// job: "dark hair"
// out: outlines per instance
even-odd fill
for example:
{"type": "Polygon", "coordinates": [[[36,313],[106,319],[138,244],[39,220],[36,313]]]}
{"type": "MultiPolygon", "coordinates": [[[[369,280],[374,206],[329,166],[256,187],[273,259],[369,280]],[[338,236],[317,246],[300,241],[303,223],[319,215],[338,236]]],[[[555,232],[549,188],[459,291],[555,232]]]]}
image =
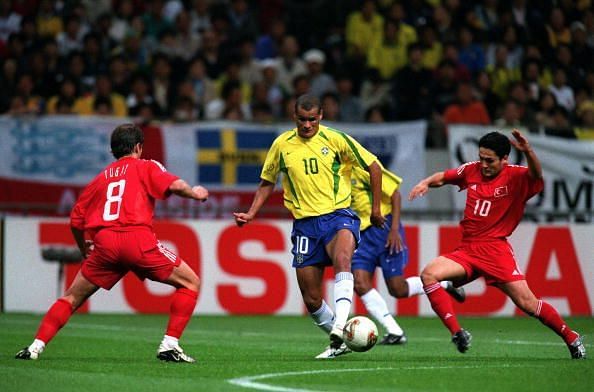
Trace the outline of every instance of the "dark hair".
{"type": "Polygon", "coordinates": [[[129,124],[122,124],[115,128],[111,135],[111,149],[113,156],[117,159],[130,154],[133,152],[135,146],[140,142],[141,146],[144,142],[144,138],[143,131],[135,124],[127,123],[129,124]]]}
{"type": "Polygon", "coordinates": [[[486,148],[491,150],[495,152],[500,159],[510,154],[511,148],[511,144],[508,137],[498,132],[491,132],[480,138],[479,143],[479,148],[486,148]]]}
{"type": "Polygon", "coordinates": [[[307,111],[317,108],[319,113],[321,109],[321,104],[319,99],[315,96],[307,94],[305,94],[298,97],[295,103],[295,112],[297,112],[299,108],[303,109],[307,111]]]}

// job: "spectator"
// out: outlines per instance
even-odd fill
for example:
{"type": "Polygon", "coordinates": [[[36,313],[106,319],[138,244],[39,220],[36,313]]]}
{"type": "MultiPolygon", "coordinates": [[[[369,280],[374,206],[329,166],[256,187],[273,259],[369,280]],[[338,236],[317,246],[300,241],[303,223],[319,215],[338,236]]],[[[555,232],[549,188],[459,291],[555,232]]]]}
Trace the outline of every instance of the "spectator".
{"type": "Polygon", "coordinates": [[[403,69],[399,71],[394,80],[393,90],[393,94],[396,110],[396,120],[405,121],[426,118],[430,115],[432,101],[431,96],[432,78],[431,71],[423,67],[422,62],[422,50],[420,45],[415,43],[408,46],[408,63],[403,69]]]}
{"type": "Polygon", "coordinates": [[[553,8],[550,13],[549,23],[546,26],[547,35],[548,39],[548,45],[553,49],[557,48],[558,45],[563,44],[570,44],[571,40],[571,32],[565,22],[565,16],[560,8],[553,8]]]}
{"type": "Polygon", "coordinates": [[[278,81],[278,62],[274,59],[267,59],[260,62],[261,74],[261,79],[266,90],[266,102],[275,118],[279,118],[282,114],[282,105],[284,97],[283,91],[278,81]]]}
{"type": "Polygon", "coordinates": [[[54,2],[50,0],[42,0],[39,5],[39,9],[36,16],[37,29],[38,33],[41,37],[45,37],[56,38],[63,30],[63,23],[61,18],[56,13],[54,6],[54,2]]]}
{"type": "Polygon", "coordinates": [[[507,61],[508,57],[508,50],[506,45],[498,45],[495,50],[494,63],[487,66],[487,71],[492,83],[492,89],[499,99],[504,100],[507,98],[507,93],[510,83],[521,79],[520,69],[516,68],[510,68],[507,61]]]}
{"type": "Polygon", "coordinates": [[[365,78],[362,84],[360,98],[361,96],[361,101],[362,109],[367,112],[371,108],[376,106],[388,108],[392,106],[391,89],[390,83],[383,81],[377,69],[373,68],[369,69],[365,78]]]}
{"type": "Polygon", "coordinates": [[[455,124],[472,124],[487,125],[491,123],[488,113],[482,101],[475,99],[471,84],[467,82],[463,82],[458,85],[457,92],[457,102],[452,104],[447,107],[444,113],[444,120],[446,125],[455,124]]]}
{"type": "Polygon", "coordinates": [[[484,69],[486,64],[484,51],[480,45],[474,43],[474,35],[468,27],[464,27],[460,30],[459,37],[459,44],[460,48],[459,53],[459,60],[461,64],[465,65],[472,75],[475,75],[484,69]]]}
{"type": "MultiPolygon", "coordinates": [[[[482,102],[484,103],[489,115],[489,118],[496,118],[498,107],[500,102],[500,98],[492,91],[490,77],[486,71],[483,71],[478,74],[476,81],[477,85],[477,92],[479,95],[482,102]]],[[[506,93],[507,96],[507,90],[506,93]]]]}
{"type": "MultiPolygon", "coordinates": [[[[293,85],[294,96],[300,96],[304,94],[308,94],[309,93],[311,89],[311,85],[309,77],[306,75],[297,75],[293,80],[292,86],[293,85]]],[[[292,108],[290,114],[294,109],[292,108]]]]}
{"type": "Polygon", "coordinates": [[[369,108],[365,113],[365,122],[370,123],[384,123],[386,120],[386,112],[385,108],[376,105],[369,108]]]}
{"type": "Polygon", "coordinates": [[[111,25],[109,29],[109,35],[114,41],[118,42],[122,42],[126,36],[132,28],[131,24],[134,14],[134,5],[132,0],[120,0],[117,6],[116,14],[112,21],[111,25]]]}
{"type": "Polygon", "coordinates": [[[151,93],[151,84],[148,77],[140,73],[133,76],[131,84],[131,90],[126,99],[126,103],[129,113],[134,116],[138,115],[140,108],[144,105],[154,105],[155,101],[151,93]]]}
{"type": "Polygon", "coordinates": [[[211,16],[209,12],[209,0],[192,0],[193,7],[192,7],[190,12],[191,26],[192,31],[200,35],[205,31],[212,29],[211,20],[211,16]]]}
{"type": "Polygon", "coordinates": [[[171,29],[173,27],[171,23],[163,17],[164,0],[149,0],[146,5],[147,9],[143,15],[142,20],[146,30],[145,31],[147,39],[156,42],[159,37],[167,30],[171,29]]]}
{"type": "Polygon", "coordinates": [[[176,33],[174,38],[175,55],[187,62],[193,58],[199,50],[201,46],[201,41],[200,36],[191,29],[191,20],[188,12],[183,9],[181,9],[175,18],[175,29],[176,33]]]}
{"type": "Polygon", "coordinates": [[[292,82],[297,75],[303,75],[307,74],[307,67],[305,62],[298,57],[299,51],[299,45],[295,37],[291,35],[287,35],[283,39],[280,50],[280,54],[277,58],[278,66],[278,79],[280,86],[284,89],[285,94],[289,95],[294,93],[292,82]]]}
{"type": "Polygon", "coordinates": [[[367,49],[371,46],[381,41],[384,21],[382,16],[376,12],[375,2],[371,0],[364,0],[361,4],[360,9],[349,14],[347,18],[345,31],[348,54],[354,58],[361,59],[364,63],[367,56],[367,49]]]}
{"type": "Polygon", "coordinates": [[[46,106],[46,114],[57,114],[66,112],[71,113],[73,112],[73,107],[75,102],[78,97],[78,89],[77,84],[74,79],[67,77],[60,83],[59,93],[48,100],[46,106]]]}
{"type": "Polygon", "coordinates": [[[269,58],[274,58],[281,55],[281,50],[286,34],[286,27],[285,22],[281,19],[276,19],[271,22],[269,30],[266,34],[259,36],[255,45],[255,55],[257,59],[262,60],[269,58]]]}
{"type": "Polygon", "coordinates": [[[320,49],[311,49],[304,53],[303,58],[307,64],[308,70],[308,75],[311,87],[310,90],[310,94],[319,97],[328,92],[334,93],[337,91],[334,79],[328,74],[323,71],[326,56],[320,49]]]}
{"type": "Polygon", "coordinates": [[[7,0],[2,0],[0,3],[0,43],[6,42],[11,34],[20,32],[21,27],[21,22],[22,16],[15,12],[11,10],[11,2],[7,0]]]}
{"type": "Polygon", "coordinates": [[[205,119],[208,120],[227,119],[251,121],[251,110],[250,105],[242,101],[241,85],[239,81],[235,80],[229,80],[223,85],[221,97],[210,102],[206,105],[205,112],[205,119]]]}
{"type": "Polygon", "coordinates": [[[447,106],[454,102],[456,98],[456,90],[458,82],[456,77],[455,64],[449,60],[443,60],[439,66],[436,73],[434,86],[431,92],[433,111],[439,114],[442,114],[447,106]]]}
{"type": "Polygon", "coordinates": [[[323,114],[324,121],[329,121],[334,122],[341,121],[340,117],[340,113],[338,97],[336,93],[329,92],[322,95],[322,97],[320,101],[323,114]]]}
{"type": "Polygon", "coordinates": [[[252,38],[245,37],[241,40],[239,46],[239,60],[240,64],[239,75],[241,81],[252,85],[261,80],[261,70],[260,65],[255,57],[255,46],[252,38]]]}
{"type": "Polygon", "coordinates": [[[424,67],[433,71],[437,68],[443,56],[443,47],[441,43],[438,39],[437,41],[435,29],[432,25],[426,25],[421,28],[421,45],[423,52],[423,58],[422,63],[424,67]]]}
{"type": "Polygon", "coordinates": [[[173,90],[171,76],[171,65],[168,58],[165,55],[158,53],[153,56],[152,65],[152,74],[153,78],[152,85],[152,94],[159,109],[159,112],[163,115],[168,115],[171,109],[170,102],[173,102],[173,90]]]}
{"type": "Polygon", "coordinates": [[[515,100],[510,99],[505,102],[502,110],[501,117],[495,120],[494,125],[500,128],[516,128],[522,125],[521,122],[521,107],[515,100]]]}
{"type": "Polygon", "coordinates": [[[103,116],[110,116],[114,114],[113,108],[111,100],[107,97],[103,96],[97,96],[93,102],[93,114],[103,116]]]}
{"type": "Polygon", "coordinates": [[[549,91],[544,91],[540,98],[537,110],[535,114],[535,124],[531,127],[534,131],[539,129],[542,127],[546,128],[550,128],[554,126],[553,117],[553,111],[557,105],[557,102],[554,94],[549,91]]]}
{"type": "Polygon", "coordinates": [[[173,120],[176,122],[190,122],[198,120],[199,114],[194,101],[190,96],[180,95],[177,100],[173,112],[173,120]]]}
{"type": "Polygon", "coordinates": [[[59,33],[56,38],[58,46],[58,50],[61,56],[66,56],[73,51],[80,51],[83,47],[83,38],[87,32],[82,27],[80,18],[74,15],[71,15],[65,19],[65,30],[59,33]]]}
{"type": "Polygon", "coordinates": [[[121,95],[113,92],[111,82],[107,74],[99,74],[96,79],[94,93],[90,95],[77,99],[74,104],[73,111],[78,114],[83,115],[89,115],[95,113],[97,108],[98,107],[102,110],[109,109],[110,114],[120,117],[125,117],[128,113],[125,100],[121,95]],[[98,100],[103,101],[108,100],[110,104],[108,108],[102,106],[96,106],[94,102],[98,100]]]}
{"type": "MultiPolygon", "coordinates": [[[[367,65],[371,68],[375,68],[379,70],[381,75],[384,80],[390,80],[396,73],[396,72],[405,66],[407,62],[407,58],[406,49],[407,45],[403,42],[399,42],[399,28],[396,22],[392,20],[387,20],[384,24],[383,35],[381,39],[376,42],[371,41],[367,57],[367,65]]],[[[416,39],[416,34],[414,38],[416,39]]]]}
{"type": "Polygon", "coordinates": [[[364,115],[360,98],[353,94],[353,84],[351,79],[346,72],[341,72],[337,77],[337,87],[339,106],[339,116],[340,121],[349,122],[362,122],[364,119],[364,115]]]}
{"type": "Polygon", "coordinates": [[[198,55],[203,58],[205,64],[208,77],[214,80],[218,78],[222,71],[222,65],[220,49],[220,39],[218,34],[214,29],[203,31],[202,38],[202,48],[198,55]]]}
{"type": "Polygon", "coordinates": [[[230,35],[236,39],[241,39],[247,37],[256,37],[258,34],[258,27],[256,23],[256,19],[249,8],[248,2],[245,0],[230,0],[230,5],[228,9],[228,19],[230,22],[230,35]]]}
{"type": "Polygon", "coordinates": [[[575,109],[575,100],[573,90],[566,82],[566,74],[565,69],[559,68],[554,71],[553,80],[553,84],[549,87],[549,91],[553,93],[559,105],[563,107],[566,111],[571,112],[575,109]]]}
{"type": "Polygon", "coordinates": [[[214,82],[207,76],[204,60],[200,57],[195,57],[190,64],[188,74],[190,80],[193,86],[195,96],[197,101],[196,102],[201,113],[203,113],[207,104],[216,98],[216,91],[214,82]]]}

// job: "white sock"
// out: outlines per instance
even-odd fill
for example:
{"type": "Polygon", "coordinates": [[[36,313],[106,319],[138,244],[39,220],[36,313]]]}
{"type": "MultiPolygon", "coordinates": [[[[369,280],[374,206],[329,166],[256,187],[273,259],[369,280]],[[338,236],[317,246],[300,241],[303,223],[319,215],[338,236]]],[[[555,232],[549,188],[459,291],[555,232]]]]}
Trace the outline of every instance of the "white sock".
{"type": "Polygon", "coordinates": [[[169,348],[171,348],[179,346],[179,342],[178,338],[173,337],[168,335],[164,335],[162,342],[163,345],[169,348]]]}
{"type": "Polygon", "coordinates": [[[331,330],[334,323],[335,317],[333,312],[331,308],[327,304],[324,299],[320,308],[314,312],[310,314],[316,325],[328,334],[329,334],[331,330]]]}
{"type": "Polygon", "coordinates": [[[451,282],[449,281],[441,281],[440,284],[442,288],[446,289],[448,285],[451,282]]]}
{"type": "Polygon", "coordinates": [[[335,320],[334,327],[342,330],[349,316],[351,307],[354,288],[354,280],[352,272],[339,272],[335,278],[334,292],[335,310],[335,320]]]}
{"type": "Polygon", "coordinates": [[[38,339],[34,339],[33,343],[28,348],[30,352],[33,351],[35,351],[39,353],[43,352],[45,347],[45,343],[42,340],[38,339]]]}
{"type": "Polygon", "coordinates": [[[410,277],[406,279],[406,281],[408,285],[408,297],[416,296],[425,294],[422,281],[419,276],[413,276],[415,277],[410,277]]]}
{"type": "Polygon", "coordinates": [[[374,319],[380,322],[387,332],[391,334],[401,335],[404,333],[402,329],[388,310],[386,303],[377,290],[372,288],[372,289],[362,296],[360,296],[366,308],[374,319]]]}

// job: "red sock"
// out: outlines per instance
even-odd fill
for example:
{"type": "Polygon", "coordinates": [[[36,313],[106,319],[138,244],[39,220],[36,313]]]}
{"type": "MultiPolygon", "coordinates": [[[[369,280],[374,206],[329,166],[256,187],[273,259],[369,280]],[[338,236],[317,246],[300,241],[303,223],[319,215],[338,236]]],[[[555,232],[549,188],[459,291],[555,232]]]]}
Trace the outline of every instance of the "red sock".
{"type": "Polygon", "coordinates": [[[557,334],[562,337],[566,344],[571,344],[579,335],[568,327],[565,322],[560,316],[554,307],[547,303],[541,300],[540,299],[534,316],[538,318],[542,323],[551,329],[557,334]]]}
{"type": "Polygon", "coordinates": [[[166,331],[166,335],[174,337],[179,339],[181,336],[193,313],[197,300],[198,293],[194,291],[184,288],[179,288],[174,294],[170,309],[170,316],[166,331]]]}
{"type": "Polygon", "coordinates": [[[60,298],[52,305],[42,320],[36,335],[35,338],[41,340],[47,345],[51,340],[67,322],[73,312],[72,305],[64,299],[60,298]]]}
{"type": "Polygon", "coordinates": [[[452,302],[450,296],[441,286],[439,282],[425,286],[423,288],[431,304],[431,306],[434,311],[440,318],[446,327],[448,328],[452,335],[461,330],[461,328],[454,313],[452,302]]]}

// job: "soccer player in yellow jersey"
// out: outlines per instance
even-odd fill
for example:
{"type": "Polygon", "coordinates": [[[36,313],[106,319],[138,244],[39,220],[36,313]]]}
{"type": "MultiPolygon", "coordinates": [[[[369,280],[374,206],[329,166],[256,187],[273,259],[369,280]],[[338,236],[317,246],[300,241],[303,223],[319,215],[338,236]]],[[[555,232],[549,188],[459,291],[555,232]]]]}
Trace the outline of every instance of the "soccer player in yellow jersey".
{"type": "Polygon", "coordinates": [[[350,351],[342,341],[342,332],[351,308],[354,283],[351,271],[351,258],[359,240],[359,218],[349,207],[351,203],[351,171],[354,166],[370,172],[370,192],[372,198],[370,220],[373,225],[382,226],[385,220],[380,210],[381,180],[381,167],[376,157],[348,135],[320,124],[323,115],[319,99],[309,95],[302,95],[296,100],[294,116],[297,128],[285,132],[275,139],[268,153],[262,170],[260,183],[251,206],[247,213],[234,213],[236,223],[241,226],[251,221],[272,193],[279,173],[283,173],[282,180],[285,207],[290,210],[294,218],[293,230],[291,234],[293,263],[304,302],[315,323],[330,336],[330,345],[315,358],[333,358],[350,351]],[[322,286],[324,267],[332,265],[335,273],[334,298],[335,312],[324,302],[322,286]]]}
{"type": "MultiPolygon", "coordinates": [[[[382,167],[381,212],[387,222],[381,227],[376,227],[371,224],[369,211],[371,202],[369,173],[354,166],[352,173],[352,201],[351,208],[360,218],[361,241],[352,258],[352,269],[355,281],[355,291],[361,298],[368,312],[384,327],[387,332],[380,344],[389,345],[405,344],[407,340],[406,335],[389,311],[385,301],[373,286],[373,276],[377,267],[381,267],[385,282],[390,294],[396,298],[405,298],[417,295],[424,294],[423,285],[419,275],[403,279],[403,271],[408,262],[408,249],[406,244],[403,226],[400,220],[401,200],[399,189],[402,179],[386,169],[382,167]]],[[[451,296],[461,303],[465,298],[464,289],[454,287],[452,283],[444,281],[440,283],[451,296]]]]}

